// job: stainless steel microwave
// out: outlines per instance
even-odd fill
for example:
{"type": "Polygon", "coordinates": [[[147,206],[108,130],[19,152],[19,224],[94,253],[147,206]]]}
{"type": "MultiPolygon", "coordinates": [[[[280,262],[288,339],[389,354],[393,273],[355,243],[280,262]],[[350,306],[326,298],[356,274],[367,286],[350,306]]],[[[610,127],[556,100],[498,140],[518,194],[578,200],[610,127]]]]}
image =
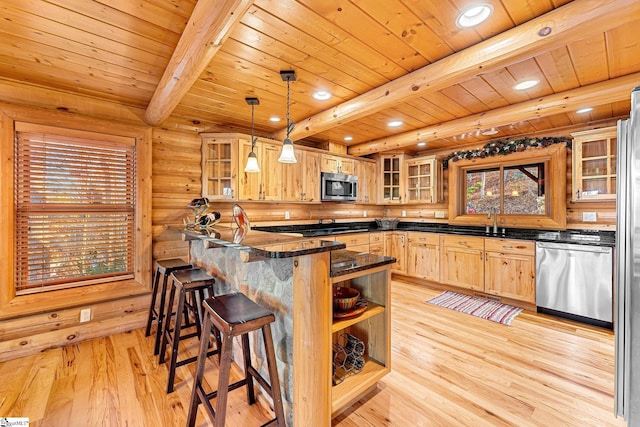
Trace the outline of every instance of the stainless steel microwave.
{"type": "Polygon", "coordinates": [[[354,175],[350,175],[337,173],[321,172],[321,201],[356,201],[358,194],[358,177],[354,175]]]}

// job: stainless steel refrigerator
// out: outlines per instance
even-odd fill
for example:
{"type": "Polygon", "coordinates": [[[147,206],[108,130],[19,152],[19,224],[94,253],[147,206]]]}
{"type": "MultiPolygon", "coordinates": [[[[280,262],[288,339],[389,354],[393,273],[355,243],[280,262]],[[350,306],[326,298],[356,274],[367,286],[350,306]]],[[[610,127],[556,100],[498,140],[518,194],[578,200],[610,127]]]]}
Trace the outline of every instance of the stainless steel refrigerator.
{"type": "Polygon", "coordinates": [[[618,121],[617,170],[617,189],[616,270],[616,304],[614,321],[615,325],[616,356],[615,401],[615,413],[627,420],[628,427],[640,427],[640,86],[631,92],[631,105],[630,120],[618,121]]]}

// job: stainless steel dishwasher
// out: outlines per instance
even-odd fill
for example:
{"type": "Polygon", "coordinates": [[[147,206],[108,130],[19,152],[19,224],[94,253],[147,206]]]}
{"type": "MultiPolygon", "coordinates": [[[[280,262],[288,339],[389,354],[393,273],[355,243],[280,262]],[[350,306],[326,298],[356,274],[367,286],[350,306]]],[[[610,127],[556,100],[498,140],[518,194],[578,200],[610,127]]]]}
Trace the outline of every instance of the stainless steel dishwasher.
{"type": "Polygon", "coordinates": [[[539,312],[545,312],[581,321],[611,328],[613,313],[613,260],[611,247],[574,244],[536,242],[536,303],[539,312]]]}

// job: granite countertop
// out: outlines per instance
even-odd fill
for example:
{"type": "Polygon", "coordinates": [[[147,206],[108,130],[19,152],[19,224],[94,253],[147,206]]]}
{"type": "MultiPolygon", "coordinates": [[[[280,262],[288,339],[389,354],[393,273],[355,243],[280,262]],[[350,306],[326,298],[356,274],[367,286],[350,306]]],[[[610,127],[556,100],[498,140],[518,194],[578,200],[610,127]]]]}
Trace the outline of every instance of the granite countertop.
{"type": "Polygon", "coordinates": [[[343,243],[319,239],[312,239],[300,236],[277,234],[250,229],[244,232],[239,228],[233,228],[225,226],[216,227],[209,230],[194,230],[169,227],[171,229],[181,232],[186,240],[202,240],[210,247],[227,247],[246,252],[252,256],[266,258],[285,258],[343,249],[347,246],[343,243]]]}
{"type": "Polygon", "coordinates": [[[393,257],[391,257],[347,250],[338,250],[331,252],[331,277],[337,277],[369,269],[394,263],[397,260],[393,257]]]}
{"type": "Polygon", "coordinates": [[[305,237],[312,237],[360,232],[395,231],[414,231],[473,236],[502,238],[545,242],[568,243],[583,245],[604,246],[615,247],[615,232],[609,231],[585,230],[543,230],[506,228],[502,234],[502,228],[498,228],[498,234],[486,233],[485,227],[453,226],[447,224],[414,222],[400,222],[396,227],[388,229],[379,229],[375,221],[367,222],[336,223],[326,224],[314,224],[283,226],[273,226],[253,227],[253,229],[277,233],[297,233],[305,237]]]}

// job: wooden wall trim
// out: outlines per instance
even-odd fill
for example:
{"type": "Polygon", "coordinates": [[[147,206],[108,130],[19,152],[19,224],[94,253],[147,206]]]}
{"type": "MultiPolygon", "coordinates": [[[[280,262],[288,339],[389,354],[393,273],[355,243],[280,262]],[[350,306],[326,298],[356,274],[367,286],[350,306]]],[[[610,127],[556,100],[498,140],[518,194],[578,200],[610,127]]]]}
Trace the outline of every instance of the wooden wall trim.
{"type": "Polygon", "coordinates": [[[0,264],[4,265],[0,270],[0,307],[6,305],[13,297],[12,289],[13,277],[12,273],[15,263],[15,259],[13,247],[15,234],[14,213],[14,181],[13,170],[14,156],[13,152],[14,126],[13,120],[0,109],[0,180],[2,187],[0,191],[0,228],[4,235],[0,242],[0,264]]]}

